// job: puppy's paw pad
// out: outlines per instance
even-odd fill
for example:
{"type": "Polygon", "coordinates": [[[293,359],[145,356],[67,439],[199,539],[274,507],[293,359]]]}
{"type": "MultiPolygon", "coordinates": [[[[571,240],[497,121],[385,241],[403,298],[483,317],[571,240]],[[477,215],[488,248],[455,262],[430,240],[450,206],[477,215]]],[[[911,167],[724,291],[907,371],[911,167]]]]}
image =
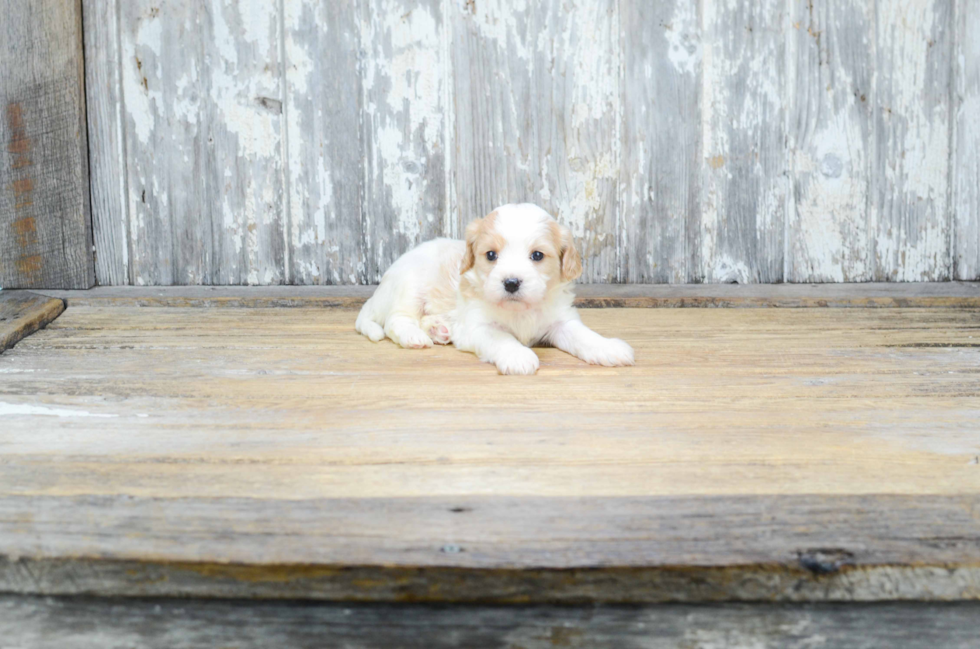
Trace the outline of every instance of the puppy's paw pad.
{"type": "Polygon", "coordinates": [[[496,366],[500,374],[509,375],[531,375],[535,374],[539,367],[540,362],[537,356],[532,350],[525,348],[521,353],[511,353],[502,358],[497,360],[496,366]]]}
{"type": "Polygon", "coordinates": [[[428,333],[433,342],[437,344],[445,345],[449,343],[451,339],[451,333],[448,327],[444,325],[434,325],[429,328],[428,333]]]}
{"type": "Polygon", "coordinates": [[[607,339],[602,345],[590,350],[583,359],[592,364],[600,365],[609,367],[624,366],[631,366],[635,364],[634,352],[631,346],[625,342],[619,339],[607,339]]]}

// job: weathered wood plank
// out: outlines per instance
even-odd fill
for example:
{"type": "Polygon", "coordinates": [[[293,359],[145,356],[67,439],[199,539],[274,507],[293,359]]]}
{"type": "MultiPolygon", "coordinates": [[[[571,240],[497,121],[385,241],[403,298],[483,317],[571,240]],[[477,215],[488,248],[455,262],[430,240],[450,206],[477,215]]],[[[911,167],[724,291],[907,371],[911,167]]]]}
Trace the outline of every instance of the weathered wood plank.
{"type": "Polygon", "coordinates": [[[707,0],[702,4],[703,17],[702,148],[702,228],[700,252],[704,282],[775,282],[784,279],[784,232],[786,223],[787,157],[785,146],[786,81],[785,32],[787,26],[786,3],[776,0],[742,3],[707,0]]]}
{"type": "Polygon", "coordinates": [[[932,281],[949,279],[951,275],[950,237],[951,215],[949,210],[950,78],[952,66],[951,3],[947,0],[877,0],[877,43],[875,104],[877,145],[872,176],[876,185],[873,206],[875,261],[875,279],[879,281],[932,281]]]}
{"type": "Polygon", "coordinates": [[[620,29],[617,1],[572,4],[558,0],[523,4],[455,1],[453,38],[456,140],[455,186],[460,215],[459,228],[503,203],[528,201],[539,204],[572,229],[583,257],[583,282],[610,282],[619,278],[619,190],[621,158],[620,29]]]}
{"type": "Polygon", "coordinates": [[[115,0],[83,0],[86,87],[93,236],[95,243],[95,268],[97,282],[101,285],[130,285],[129,249],[131,245],[127,181],[128,181],[125,138],[123,119],[124,111],[121,72],[119,3],[115,0]]]}
{"type": "Polygon", "coordinates": [[[447,44],[450,21],[443,13],[443,0],[365,0],[359,4],[360,41],[364,59],[362,63],[362,139],[364,166],[362,232],[365,261],[363,275],[370,282],[376,282],[398,256],[419,243],[444,234],[446,213],[449,208],[447,175],[448,153],[451,143],[447,130],[451,120],[450,84],[452,63],[447,44]]]}
{"type": "Polygon", "coordinates": [[[9,292],[0,293],[0,353],[14,346],[17,342],[48,325],[64,311],[65,305],[63,300],[18,291],[13,293],[9,292]]]}
{"type": "Polygon", "coordinates": [[[80,0],[9,0],[0,13],[0,215],[0,286],[7,288],[88,288],[94,284],[85,108],[81,13],[80,0]]]}
{"type": "Polygon", "coordinates": [[[621,245],[618,281],[689,283],[702,280],[700,253],[701,220],[700,203],[700,173],[702,162],[700,122],[695,118],[701,110],[701,37],[698,5],[683,0],[653,3],[640,0],[630,0],[620,5],[623,54],[622,109],[623,113],[621,182],[624,193],[621,206],[622,217],[617,227],[621,245]]]}
{"type": "Polygon", "coordinates": [[[869,222],[874,135],[873,94],[875,26],[874,4],[858,0],[836,0],[829,2],[792,2],[790,51],[795,57],[788,62],[790,108],[787,146],[790,150],[793,182],[787,226],[787,282],[850,282],[870,280],[873,274],[869,222]]]}
{"type": "Polygon", "coordinates": [[[269,647],[368,649],[412,648],[425,649],[553,649],[557,647],[627,647],[631,649],[706,649],[710,647],[807,649],[817,646],[851,649],[892,646],[907,649],[970,649],[976,645],[976,622],[980,609],[975,603],[932,605],[901,603],[839,606],[827,605],[754,605],[700,606],[670,605],[643,607],[518,607],[391,605],[346,605],[236,601],[108,600],[93,598],[30,598],[0,597],[0,631],[11,646],[41,649],[127,649],[134,646],[155,647],[265,649],[269,647]]]}
{"type": "Polygon", "coordinates": [[[13,592],[514,601],[975,598],[980,591],[980,543],[977,408],[980,398],[976,309],[929,309],[835,310],[591,310],[582,317],[599,332],[621,336],[637,349],[637,367],[592,368],[554,349],[538,349],[543,368],[531,381],[513,381],[451,347],[412,352],[366,341],[351,329],[351,311],[287,309],[88,309],[71,305],[65,315],[0,358],[3,467],[0,477],[0,588],[13,592]]]}
{"type": "Polygon", "coordinates": [[[130,205],[133,277],[134,284],[277,284],[284,280],[283,173],[281,134],[282,100],[278,4],[255,0],[226,6],[222,2],[203,3],[183,1],[160,5],[146,1],[121,4],[122,58],[130,205]]]}
{"type": "Polygon", "coordinates": [[[950,601],[977,599],[980,571],[977,567],[980,525],[970,514],[978,505],[976,497],[875,496],[853,497],[788,496],[599,498],[460,497],[339,499],[149,498],[136,496],[0,497],[0,532],[5,554],[0,555],[0,592],[27,595],[73,595],[287,599],[377,602],[635,603],[753,601],[797,602],[950,601]]]}
{"type": "MultiPolygon", "coordinates": [[[[582,307],[672,308],[705,307],[751,308],[756,307],[804,308],[980,308],[980,283],[945,282],[941,283],[885,283],[798,285],[711,285],[585,285],[577,287],[577,306],[582,307]]],[[[377,286],[337,286],[333,287],[254,287],[242,288],[220,287],[100,287],[85,291],[41,291],[46,295],[65,300],[69,306],[216,307],[264,308],[277,307],[359,308],[377,286]]]]}
{"type": "Polygon", "coordinates": [[[325,2],[310,0],[288,0],[284,3],[286,101],[284,109],[287,126],[288,168],[288,232],[289,282],[297,284],[347,284],[368,283],[362,246],[362,197],[365,178],[361,138],[362,120],[361,42],[357,3],[353,0],[325,2]]]}
{"type": "Polygon", "coordinates": [[[954,108],[954,153],[952,180],[953,198],[951,207],[955,231],[954,236],[953,266],[955,279],[980,279],[980,37],[980,4],[972,0],[956,0],[954,13],[955,35],[953,94],[954,108]]]}

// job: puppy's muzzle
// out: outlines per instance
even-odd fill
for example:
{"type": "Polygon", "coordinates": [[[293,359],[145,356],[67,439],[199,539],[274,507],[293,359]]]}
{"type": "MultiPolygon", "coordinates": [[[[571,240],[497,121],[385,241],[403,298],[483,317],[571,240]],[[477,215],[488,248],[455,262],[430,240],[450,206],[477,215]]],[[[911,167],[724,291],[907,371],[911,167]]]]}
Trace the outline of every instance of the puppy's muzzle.
{"type": "Polygon", "coordinates": [[[520,279],[516,278],[508,278],[503,281],[504,287],[507,292],[512,294],[518,291],[522,283],[520,279]]]}

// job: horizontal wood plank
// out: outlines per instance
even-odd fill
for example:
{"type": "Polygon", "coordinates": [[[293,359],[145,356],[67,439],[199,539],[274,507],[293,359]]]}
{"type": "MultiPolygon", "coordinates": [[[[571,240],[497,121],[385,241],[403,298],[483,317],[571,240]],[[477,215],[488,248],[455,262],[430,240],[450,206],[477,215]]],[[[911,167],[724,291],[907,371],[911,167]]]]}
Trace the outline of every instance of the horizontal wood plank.
{"type": "Polygon", "coordinates": [[[176,600],[106,600],[87,598],[7,598],[0,598],[0,629],[7,644],[37,648],[122,649],[134,646],[200,648],[233,646],[240,649],[279,647],[337,649],[454,649],[589,647],[626,647],[637,649],[732,647],[779,647],[793,649],[826,646],[841,649],[893,646],[905,649],[966,649],[976,646],[976,620],[980,612],[977,604],[930,605],[894,603],[857,606],[812,605],[806,606],[769,605],[606,607],[473,607],[307,604],[233,601],[191,602],[176,600]]]}
{"type": "Polygon", "coordinates": [[[71,306],[53,325],[0,358],[3,471],[0,475],[0,590],[19,593],[298,598],[383,601],[839,601],[893,599],[970,600],[980,595],[980,446],[975,430],[980,401],[980,309],[950,309],[599,309],[582,312],[597,332],[626,338],[638,351],[636,368],[595,368],[550,348],[538,350],[543,365],[538,376],[515,380],[450,347],[411,352],[357,336],[348,309],[198,309],[71,306]]]}
{"type": "MultiPolygon", "coordinates": [[[[577,305],[583,307],[655,308],[708,307],[742,308],[769,307],[793,308],[826,307],[980,308],[980,282],[951,282],[946,283],[792,284],[768,285],[584,285],[576,287],[577,305]]],[[[70,306],[89,307],[120,306],[269,308],[274,307],[322,307],[359,308],[377,286],[282,286],[278,287],[100,287],[86,291],[42,291],[46,295],[65,300],[70,306]]]]}

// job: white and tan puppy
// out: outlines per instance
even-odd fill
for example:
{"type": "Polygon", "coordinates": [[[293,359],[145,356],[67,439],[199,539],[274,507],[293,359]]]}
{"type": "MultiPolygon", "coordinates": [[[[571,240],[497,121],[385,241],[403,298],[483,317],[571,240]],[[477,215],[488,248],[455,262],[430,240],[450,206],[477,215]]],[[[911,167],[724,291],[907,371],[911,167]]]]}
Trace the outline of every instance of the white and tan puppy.
{"type": "Polygon", "coordinates": [[[400,257],[385,274],[377,290],[361,310],[356,321],[356,330],[375,342],[386,337],[405,348],[422,348],[451,342],[459,349],[475,353],[484,362],[493,363],[502,374],[534,374],[540,361],[530,347],[536,344],[552,345],[587,362],[607,366],[633,365],[633,349],[622,340],[606,338],[585,327],[573,305],[573,282],[581,273],[581,262],[570,233],[541,208],[531,204],[504,205],[467,226],[465,242],[441,238],[423,244],[400,257]]]}

